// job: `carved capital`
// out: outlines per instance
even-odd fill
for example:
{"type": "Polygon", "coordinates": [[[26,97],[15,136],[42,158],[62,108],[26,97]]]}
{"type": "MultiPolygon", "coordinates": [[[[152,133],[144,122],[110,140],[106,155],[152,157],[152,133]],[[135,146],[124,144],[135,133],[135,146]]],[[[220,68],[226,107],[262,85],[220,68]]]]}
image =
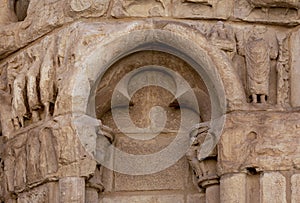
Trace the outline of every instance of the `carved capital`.
{"type": "Polygon", "coordinates": [[[197,125],[196,126],[196,127],[192,129],[190,133],[191,139],[191,146],[188,151],[187,150],[186,156],[193,171],[196,176],[197,180],[197,186],[201,188],[206,188],[212,185],[219,184],[219,178],[217,174],[217,149],[215,148],[212,150],[210,154],[206,158],[202,159],[200,159],[201,155],[200,150],[203,144],[205,144],[204,141],[209,132],[210,126],[206,123],[202,123],[197,125]]]}

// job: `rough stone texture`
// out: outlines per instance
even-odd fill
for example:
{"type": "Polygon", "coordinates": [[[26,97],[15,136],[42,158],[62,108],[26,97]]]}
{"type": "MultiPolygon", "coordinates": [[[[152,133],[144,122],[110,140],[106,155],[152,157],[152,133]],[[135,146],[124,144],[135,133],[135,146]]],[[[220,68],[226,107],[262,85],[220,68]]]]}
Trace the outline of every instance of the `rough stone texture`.
{"type": "Polygon", "coordinates": [[[205,197],[205,195],[203,194],[190,194],[192,195],[188,195],[187,198],[187,203],[202,203],[206,202],[205,197]]]}
{"type": "Polygon", "coordinates": [[[240,19],[247,21],[254,22],[274,23],[287,24],[299,24],[299,11],[298,13],[299,6],[299,2],[292,0],[275,0],[271,1],[267,0],[235,0],[234,13],[234,17],[240,19]]]}
{"type": "MultiPolygon", "coordinates": [[[[112,145],[136,154],[152,153],[165,147],[178,129],[181,110],[200,120],[193,124],[223,116],[225,123],[219,140],[215,138],[214,143],[218,143],[218,152],[211,163],[217,162],[218,170],[211,187],[217,188],[219,175],[221,180],[221,202],[299,202],[299,172],[300,168],[299,127],[300,86],[299,67],[299,27],[300,22],[299,1],[293,0],[94,0],[0,0],[0,202],[66,202],[79,201],[95,202],[99,193],[103,202],[202,202],[218,195],[218,190],[197,191],[200,174],[194,174],[185,157],[166,170],[148,176],[131,176],[114,172],[103,168],[102,161],[115,157],[107,150],[112,145]],[[164,108],[169,119],[161,137],[142,143],[124,137],[113,122],[110,114],[111,96],[114,87],[126,73],[146,65],[162,66],[174,71],[190,83],[199,103],[199,109],[192,108],[189,100],[185,100],[184,107],[178,105],[178,99],[183,98],[187,92],[181,88],[175,98],[170,92],[155,88],[145,88],[132,96],[130,111],[134,124],[142,128],[160,126],[162,117],[154,113],[155,123],[150,122],[148,114],[152,106],[158,105],[164,108]],[[80,184],[80,192],[76,193],[76,184],[80,184]]],[[[122,92],[125,97],[135,89],[133,79],[122,92]]],[[[166,75],[160,79],[172,88],[172,79],[166,75]]],[[[150,79],[151,73],[143,76],[150,79]]],[[[211,180],[202,180],[209,185],[211,180]]]]}
{"type": "Polygon", "coordinates": [[[170,8],[171,4],[171,0],[145,0],[141,1],[137,0],[116,0],[118,1],[114,1],[113,7],[111,15],[115,17],[120,18],[128,16],[133,17],[137,17],[166,16],[170,16],[171,14],[170,8]]]}
{"type": "Polygon", "coordinates": [[[299,202],[300,200],[300,174],[296,174],[291,177],[291,188],[292,192],[291,197],[291,202],[294,203],[299,202]]]}
{"type": "Polygon", "coordinates": [[[98,195],[98,191],[96,189],[92,188],[86,188],[85,193],[85,202],[87,203],[91,203],[98,202],[99,197],[98,195]]]}
{"type": "Polygon", "coordinates": [[[264,203],[270,202],[270,200],[275,203],[285,203],[287,202],[286,195],[286,180],[284,176],[281,173],[277,172],[266,172],[262,174],[260,182],[261,186],[261,202],[264,203]]]}
{"type": "Polygon", "coordinates": [[[51,182],[34,188],[27,192],[20,193],[20,194],[17,200],[17,203],[37,202],[59,202],[59,193],[58,182],[51,182]]]}
{"type": "Polygon", "coordinates": [[[184,203],[184,196],[182,195],[178,195],[174,194],[172,195],[143,195],[135,196],[137,195],[126,196],[114,197],[110,198],[108,197],[101,200],[100,199],[100,203],[112,203],[116,202],[123,203],[137,203],[141,202],[146,203],[151,203],[155,202],[160,203],[172,203],[176,202],[180,203],[184,203]]]}
{"type": "Polygon", "coordinates": [[[60,197],[60,201],[61,203],[68,202],[73,202],[84,203],[85,201],[85,182],[83,178],[77,177],[66,177],[59,180],[60,197]]]}
{"type": "Polygon", "coordinates": [[[298,46],[295,45],[299,43],[300,43],[299,30],[295,32],[294,32],[291,37],[291,43],[290,41],[291,47],[291,51],[292,55],[291,56],[292,60],[291,71],[291,105],[294,107],[300,107],[300,98],[299,94],[300,88],[300,73],[299,69],[300,65],[299,54],[300,54],[300,50],[298,46]]]}
{"type": "Polygon", "coordinates": [[[299,113],[273,113],[269,112],[268,114],[260,112],[249,113],[236,112],[227,115],[227,121],[224,128],[224,132],[221,138],[219,146],[219,173],[227,173],[231,171],[246,171],[246,168],[253,167],[258,171],[271,170],[288,170],[299,169],[300,165],[298,153],[300,152],[299,144],[299,113]],[[246,121],[251,120],[251,123],[246,121]]]}
{"type": "MultiPolygon", "coordinates": [[[[189,167],[186,159],[183,158],[174,165],[161,172],[153,174],[146,176],[130,176],[123,174],[115,173],[115,191],[125,191],[148,190],[165,190],[176,189],[178,190],[183,189],[187,186],[185,184],[188,178],[189,171],[189,167]]],[[[170,135],[163,136],[159,136],[154,139],[147,141],[142,142],[138,140],[133,140],[126,137],[122,137],[118,138],[117,148],[128,153],[133,154],[149,154],[160,151],[174,139],[174,136],[170,135]],[[147,148],[144,147],[147,146],[147,148]]]]}
{"type": "Polygon", "coordinates": [[[246,203],[246,192],[247,194],[246,187],[246,174],[240,173],[241,174],[236,173],[238,174],[230,174],[222,176],[220,182],[220,202],[229,203],[233,203],[231,202],[238,203],[246,203]]]}

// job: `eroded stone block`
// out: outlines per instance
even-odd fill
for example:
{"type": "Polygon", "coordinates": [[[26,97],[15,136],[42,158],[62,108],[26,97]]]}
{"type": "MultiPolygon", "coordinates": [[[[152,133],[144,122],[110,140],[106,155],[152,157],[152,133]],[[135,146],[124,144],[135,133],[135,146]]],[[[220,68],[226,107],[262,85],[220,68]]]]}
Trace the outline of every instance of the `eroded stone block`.
{"type": "Polygon", "coordinates": [[[161,16],[170,16],[170,9],[171,1],[169,0],[118,0],[114,3],[111,15],[115,17],[120,18],[128,16],[135,17],[140,17],[161,16]]]}
{"type": "Polygon", "coordinates": [[[76,177],[66,177],[59,180],[60,200],[61,203],[69,202],[73,202],[84,203],[85,201],[85,182],[84,178],[76,177]]]}
{"type": "Polygon", "coordinates": [[[268,203],[271,201],[275,203],[285,203],[287,202],[286,197],[286,180],[284,176],[281,173],[277,172],[266,172],[262,174],[260,182],[261,186],[261,198],[260,198],[262,203],[268,203]]]}
{"type": "Polygon", "coordinates": [[[290,51],[292,60],[291,61],[291,103],[293,107],[300,107],[300,93],[299,95],[300,89],[300,58],[299,60],[300,49],[298,45],[299,43],[300,45],[300,32],[299,30],[295,32],[294,32],[291,37],[291,41],[290,46],[291,44],[291,49],[290,51]]]}
{"type": "Polygon", "coordinates": [[[184,203],[184,197],[183,195],[173,194],[171,195],[134,195],[128,196],[110,197],[106,197],[104,198],[99,202],[104,203],[116,203],[114,202],[123,203],[142,203],[140,202],[147,203],[154,203],[152,202],[161,203],[184,203]]]}
{"type": "Polygon", "coordinates": [[[246,203],[246,174],[238,173],[234,174],[231,174],[225,175],[221,177],[220,186],[220,202],[225,203],[230,203],[235,202],[242,203],[246,203]]]}

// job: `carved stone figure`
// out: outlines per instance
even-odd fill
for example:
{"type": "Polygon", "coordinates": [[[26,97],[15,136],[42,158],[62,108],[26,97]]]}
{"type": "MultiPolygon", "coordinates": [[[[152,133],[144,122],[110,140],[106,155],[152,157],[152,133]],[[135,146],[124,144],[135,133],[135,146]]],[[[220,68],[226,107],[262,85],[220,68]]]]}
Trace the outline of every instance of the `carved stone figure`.
{"type": "Polygon", "coordinates": [[[228,53],[231,58],[233,57],[233,56],[236,51],[236,45],[235,36],[233,30],[230,26],[226,25],[221,21],[218,21],[212,28],[208,34],[208,38],[210,39],[213,44],[222,50],[228,53]]]}
{"type": "Polygon", "coordinates": [[[39,114],[38,110],[41,108],[41,104],[39,100],[38,93],[38,82],[39,74],[40,60],[37,58],[33,63],[26,76],[27,80],[27,91],[28,103],[30,110],[32,121],[35,122],[39,120],[40,120],[39,114]]]}
{"type": "Polygon", "coordinates": [[[192,135],[191,140],[192,143],[190,148],[189,149],[186,154],[186,156],[197,178],[203,176],[206,170],[205,167],[202,162],[200,162],[198,158],[198,154],[200,150],[201,145],[204,141],[209,129],[207,126],[203,126],[205,127],[200,127],[195,135],[192,135]]]}
{"type": "Polygon", "coordinates": [[[249,93],[253,103],[266,103],[267,98],[269,93],[269,79],[270,67],[269,46],[267,42],[255,32],[248,40],[245,46],[245,54],[247,67],[248,85],[249,93]]]}
{"type": "Polygon", "coordinates": [[[55,50],[54,49],[54,42],[51,42],[48,49],[47,50],[43,61],[40,70],[40,91],[41,101],[44,106],[46,117],[47,120],[51,115],[50,110],[50,104],[55,102],[55,93],[56,95],[55,88],[55,74],[54,59],[53,55],[55,50]]]}
{"type": "Polygon", "coordinates": [[[16,78],[14,81],[13,86],[13,94],[12,103],[13,117],[13,121],[15,128],[15,129],[19,129],[20,127],[24,127],[24,117],[27,117],[26,98],[26,82],[25,75],[24,73],[20,73],[16,78]]]}

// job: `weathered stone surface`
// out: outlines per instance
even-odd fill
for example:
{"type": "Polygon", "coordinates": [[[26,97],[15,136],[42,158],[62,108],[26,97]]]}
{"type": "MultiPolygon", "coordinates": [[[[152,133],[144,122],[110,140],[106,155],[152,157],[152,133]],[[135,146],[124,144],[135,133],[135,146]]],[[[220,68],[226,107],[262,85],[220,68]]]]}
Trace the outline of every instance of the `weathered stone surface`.
{"type": "Polygon", "coordinates": [[[171,1],[169,0],[145,0],[141,1],[137,0],[116,0],[118,1],[114,1],[113,8],[111,12],[111,15],[118,18],[127,17],[127,16],[134,17],[141,17],[160,16],[170,16],[171,14],[170,8],[171,6],[171,1]]]}
{"type": "Polygon", "coordinates": [[[50,0],[46,3],[36,0],[31,1],[27,11],[27,16],[25,20],[17,23],[11,23],[5,27],[1,26],[0,31],[3,40],[0,41],[0,50],[1,58],[12,52],[25,46],[49,32],[55,28],[71,20],[64,17],[64,6],[66,1],[50,1],[50,0]]]}
{"type": "Polygon", "coordinates": [[[184,196],[182,195],[173,194],[171,195],[141,195],[137,196],[133,195],[129,196],[111,197],[106,197],[101,200],[100,199],[100,203],[112,203],[116,202],[121,203],[141,203],[139,202],[147,203],[151,203],[155,202],[160,203],[175,203],[173,202],[180,203],[184,203],[184,196]]]}
{"type": "Polygon", "coordinates": [[[18,20],[16,15],[11,7],[10,2],[7,0],[3,0],[1,1],[0,2],[0,26],[15,22],[18,20]]]}
{"type": "Polygon", "coordinates": [[[27,133],[18,133],[14,135],[14,137],[5,143],[8,148],[4,152],[5,156],[4,161],[5,165],[4,170],[4,175],[9,192],[16,191],[21,192],[28,187],[31,187],[44,182],[50,179],[57,180],[61,177],[70,176],[88,176],[94,173],[96,166],[96,162],[89,157],[82,147],[72,128],[66,125],[68,118],[66,117],[60,117],[55,121],[49,121],[42,125],[32,129],[27,129],[27,133]],[[60,128],[58,123],[63,124],[65,126],[60,128]]]}
{"type": "Polygon", "coordinates": [[[299,96],[300,88],[300,73],[299,69],[300,65],[300,60],[299,58],[300,50],[298,46],[296,44],[300,43],[300,32],[299,30],[295,32],[294,32],[291,37],[291,43],[290,41],[291,47],[291,105],[294,107],[300,107],[300,94],[299,96]]]}
{"type": "Polygon", "coordinates": [[[69,15],[76,18],[81,16],[86,17],[98,17],[103,16],[106,12],[108,8],[110,0],[68,0],[66,5],[68,5],[67,9],[69,13],[69,15]]]}
{"type": "Polygon", "coordinates": [[[73,202],[84,203],[85,201],[85,182],[83,178],[77,177],[66,177],[59,180],[60,199],[60,203],[69,202],[73,202]]]}
{"type": "Polygon", "coordinates": [[[87,203],[91,203],[98,202],[99,197],[98,196],[98,191],[96,189],[92,188],[86,188],[85,191],[85,202],[87,203]]]}
{"type": "Polygon", "coordinates": [[[264,172],[261,177],[260,183],[261,185],[261,202],[264,203],[270,202],[270,200],[275,203],[285,203],[287,202],[286,195],[286,180],[284,176],[281,173],[277,172],[264,172]]]}
{"type": "Polygon", "coordinates": [[[300,114],[295,112],[285,113],[267,113],[261,112],[249,113],[236,112],[227,115],[227,120],[224,128],[224,132],[221,138],[219,146],[219,172],[224,173],[232,171],[245,171],[247,167],[254,167],[257,171],[272,170],[286,170],[299,169],[300,165],[299,155],[300,149],[298,144],[299,142],[299,120],[300,114]]]}
{"type": "Polygon", "coordinates": [[[292,0],[271,0],[273,1],[265,0],[267,1],[261,0],[235,0],[234,13],[234,17],[240,19],[247,21],[254,22],[274,23],[283,24],[290,24],[292,25],[299,24],[299,11],[298,13],[299,6],[299,2],[292,0]]]}
{"type": "Polygon", "coordinates": [[[187,196],[187,203],[202,203],[206,202],[205,197],[206,196],[202,193],[203,194],[191,194],[187,196]]]}
{"type": "Polygon", "coordinates": [[[241,174],[238,173],[234,174],[230,174],[224,175],[221,177],[220,184],[220,202],[229,203],[233,202],[246,203],[246,174],[240,173],[241,174]]]}
{"type": "Polygon", "coordinates": [[[292,192],[291,197],[291,201],[292,203],[296,203],[300,201],[300,174],[294,174],[296,175],[292,175],[291,180],[291,190],[292,192]]]}
{"type": "MultiPolygon", "coordinates": [[[[183,158],[174,165],[170,167],[163,171],[156,173],[148,175],[140,176],[132,176],[124,174],[115,173],[115,191],[125,191],[148,190],[158,190],[183,189],[186,187],[185,184],[188,178],[189,172],[189,166],[186,159],[183,158]]],[[[163,149],[174,139],[174,135],[165,135],[161,136],[158,136],[154,139],[146,141],[136,140],[127,138],[122,136],[117,139],[117,148],[128,153],[133,154],[151,154],[159,151],[163,149]]]]}
{"type": "MultiPolygon", "coordinates": [[[[104,0],[0,0],[0,139],[4,142],[0,146],[0,202],[97,202],[99,192],[103,202],[214,202],[218,202],[218,194],[221,194],[221,202],[299,202],[299,179],[300,159],[299,136],[300,78],[299,73],[299,40],[299,0],[104,0]],[[221,177],[220,193],[218,181],[202,180],[201,185],[205,185],[206,189],[197,193],[196,187],[192,184],[194,175],[185,158],[163,171],[150,175],[132,176],[107,170],[101,165],[103,160],[109,160],[116,165],[120,162],[107,148],[114,145],[125,151],[135,154],[155,153],[168,145],[178,130],[181,111],[205,122],[223,115],[226,119],[218,149],[218,159],[210,157],[205,170],[198,170],[198,178],[200,173],[210,175],[209,171],[216,172],[213,166],[218,161],[218,173],[221,177]],[[112,108],[110,98],[115,86],[127,73],[143,66],[163,66],[174,71],[190,83],[199,103],[199,109],[191,108],[189,99],[181,107],[177,99],[184,98],[186,90],[180,87],[175,98],[171,93],[175,88],[174,83],[167,74],[158,78],[151,72],[140,73],[131,78],[121,91],[127,103],[131,95],[130,115],[135,125],[141,128],[150,126],[152,130],[162,126],[164,116],[158,111],[151,112],[152,106],[159,106],[165,110],[168,119],[162,136],[145,142],[124,138],[108,111],[112,108]],[[134,93],[136,85],[145,79],[149,82],[160,81],[167,84],[169,92],[158,88],[148,87],[134,93]],[[107,124],[113,129],[101,132],[102,123],[107,124]],[[155,121],[150,123],[149,112],[151,117],[155,121]],[[113,131],[119,136],[114,138],[113,131]]],[[[133,132],[134,128],[129,128],[130,133],[136,133],[136,137],[148,137],[146,133],[133,132]]]]}
{"type": "Polygon", "coordinates": [[[179,18],[194,18],[207,19],[211,18],[216,19],[227,19],[231,14],[233,7],[234,0],[223,1],[225,0],[218,1],[212,0],[176,0],[174,1],[173,2],[173,16],[179,18]]]}
{"type": "Polygon", "coordinates": [[[58,182],[51,182],[44,184],[31,189],[30,191],[21,193],[18,196],[17,203],[23,203],[34,202],[38,203],[39,202],[59,202],[59,191],[58,182]]]}

